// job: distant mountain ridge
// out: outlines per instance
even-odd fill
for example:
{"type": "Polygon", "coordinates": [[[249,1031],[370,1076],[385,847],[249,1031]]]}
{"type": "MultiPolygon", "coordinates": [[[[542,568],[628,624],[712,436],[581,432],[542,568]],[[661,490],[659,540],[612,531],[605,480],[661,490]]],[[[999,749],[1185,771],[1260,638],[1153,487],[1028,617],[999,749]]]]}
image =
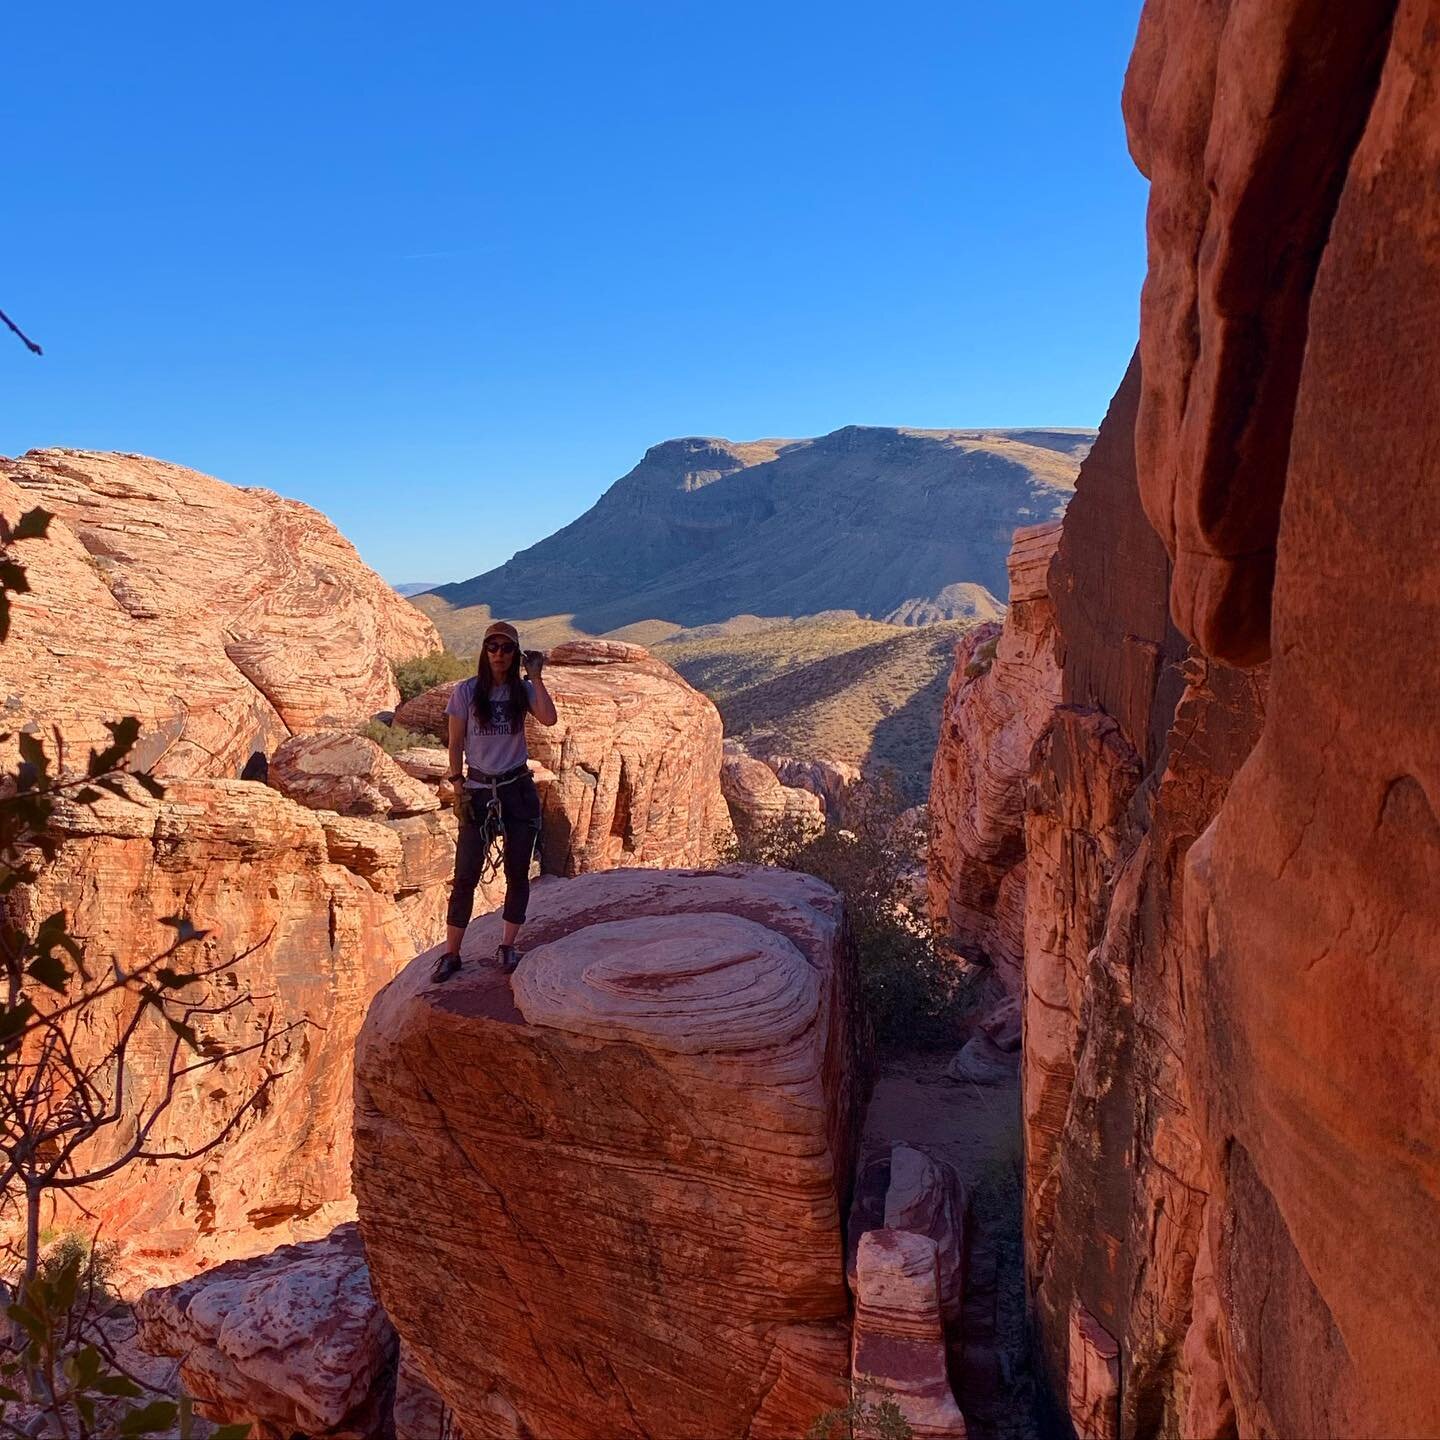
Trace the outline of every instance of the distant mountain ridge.
{"type": "Polygon", "coordinates": [[[582,631],[598,634],[649,619],[689,626],[723,622],[737,615],[796,616],[836,609],[910,625],[994,615],[1006,592],[1005,560],[1013,529],[1062,515],[1094,431],[1057,429],[937,431],[851,426],[814,439],[737,442],[699,436],[656,444],[580,518],[490,572],[430,591],[422,606],[446,628],[439,612],[479,605],[517,620],[564,614],[582,631]]]}

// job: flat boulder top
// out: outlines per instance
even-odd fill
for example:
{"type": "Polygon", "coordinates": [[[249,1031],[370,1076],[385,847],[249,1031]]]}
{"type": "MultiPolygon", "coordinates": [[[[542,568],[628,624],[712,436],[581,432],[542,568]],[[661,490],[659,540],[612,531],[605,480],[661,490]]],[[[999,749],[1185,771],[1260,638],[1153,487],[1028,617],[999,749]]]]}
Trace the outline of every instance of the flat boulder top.
{"type": "Polygon", "coordinates": [[[814,1004],[813,978],[831,964],[843,911],[839,895],[823,882],[804,874],[739,865],[707,870],[621,869],[537,882],[533,891],[520,968],[506,978],[492,963],[503,925],[498,911],[473,921],[463,940],[461,973],[439,986],[429,980],[435,950],[420,955],[375,999],[366,1030],[394,1034],[423,1021],[421,1012],[539,1025],[596,1035],[647,1032],[649,1045],[678,1052],[731,1047],[712,1017],[726,1009],[735,1020],[770,1006],[775,1038],[789,1028],[782,1018],[814,1004]],[[711,1008],[712,1021],[697,1034],[683,1015],[711,1008]],[[643,998],[647,971],[653,984],[648,1017],[643,998]],[[668,1001],[655,998],[668,987],[668,1001]]]}
{"type": "Polygon", "coordinates": [[[815,1020],[820,990],[815,973],[792,941],[752,919],[714,912],[698,916],[691,914],[652,915],[601,923],[570,933],[530,953],[514,977],[513,993],[525,1022],[607,1039],[635,1039],[653,1047],[687,1053],[718,1050],[741,1051],[791,1040],[815,1020]]]}

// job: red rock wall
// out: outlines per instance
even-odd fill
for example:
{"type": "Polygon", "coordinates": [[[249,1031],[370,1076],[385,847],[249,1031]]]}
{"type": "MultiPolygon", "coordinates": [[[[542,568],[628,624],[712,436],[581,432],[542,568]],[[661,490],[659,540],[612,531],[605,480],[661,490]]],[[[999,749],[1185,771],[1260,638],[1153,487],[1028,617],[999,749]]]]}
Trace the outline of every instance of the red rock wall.
{"type": "Polygon", "coordinates": [[[1149,0],[1126,92],[1132,147],[1151,178],[1150,259],[1139,353],[1084,467],[1051,571],[1064,701],[1036,752],[1027,790],[1024,1105],[1028,1279],[1044,1362],[1055,1394],[1082,1435],[1434,1435],[1440,1428],[1432,1341],[1439,1325],[1440,1063],[1434,1044],[1440,940],[1440,657],[1439,491],[1432,472],[1440,446],[1440,3],[1404,0],[1397,6],[1232,3],[1199,7],[1149,0]]]}
{"type": "MultiPolygon", "coordinates": [[[[1440,1328],[1440,1052],[1434,1043],[1440,1014],[1440,617],[1440,187],[1440,6],[1430,0],[1297,15],[1274,65],[1309,74],[1323,55],[1326,79],[1310,84],[1310,138],[1339,176],[1307,305],[1280,519],[1272,603],[1245,618],[1268,632],[1274,660],[1263,734],[1192,859],[1189,893],[1195,1005],[1188,1034],[1206,1161],[1214,1180],[1209,1230],[1221,1307],[1220,1348],[1241,1428],[1245,1433],[1419,1435],[1440,1434],[1440,1382],[1433,1341],[1440,1328]],[[1333,135],[1333,115],[1365,115],[1353,134],[1333,135]]],[[[1288,138],[1278,119],[1267,116],[1259,141],[1271,146],[1288,138]]],[[[1208,425],[1234,423],[1222,395],[1208,425]]],[[[1239,476],[1220,485],[1220,504],[1233,504],[1239,476]]],[[[1232,87],[1248,71],[1220,70],[1232,87]]],[[[1229,648],[1230,632],[1221,625],[1214,644],[1229,648]]]]}
{"type": "Polygon", "coordinates": [[[1165,617],[1168,564],[1139,504],[1131,441],[1139,382],[1138,364],[1123,383],[1082,473],[1050,574],[1062,662],[1061,705],[1036,749],[1027,794],[1024,1105],[1027,1263],[1033,1307],[1054,1393],[1073,1398],[1071,1418],[1080,1434],[1174,1433],[1187,1379],[1176,1361],[1189,1325],[1192,1273],[1199,1244],[1206,1180],[1187,1100],[1184,1050],[1183,859],[1189,844],[1211,818],[1236,767],[1254,742],[1262,692],[1258,680],[1193,656],[1165,617]]]}
{"type": "Polygon", "coordinates": [[[993,966],[1007,998],[1020,994],[1025,892],[1025,783],[1032,747],[1049,724],[1060,694],[1053,611],[1047,588],[1047,574],[1061,531],[1056,522],[1017,530],[1008,559],[1010,607],[1002,625],[979,626],[959,642],[943,711],[929,800],[930,844],[927,867],[929,910],[939,933],[968,959],[993,966]]]}
{"type": "MultiPolygon", "coordinates": [[[[354,1214],[349,1183],[352,1049],[368,1004],[415,942],[395,895],[403,874],[402,849],[384,823],[311,813],[262,785],[238,781],[173,781],[163,802],[103,800],[94,810],[62,805],[56,828],[63,839],[55,860],[18,898],[18,919],[35,921],[64,905],[95,973],[162,951],[175,936],[158,918],[183,912],[210,935],[193,953],[209,963],[244,955],[235,975],[260,999],[204,1027],[229,1043],[246,1043],[266,1013],[280,1026],[306,1017],[314,1026],[292,1032],[264,1059],[252,1053],[182,1085],[151,1149],[184,1151],[217,1133],[270,1067],[280,1074],[263,1109],[246,1119],[225,1144],[197,1161],[132,1166],[77,1196],[110,1239],[124,1243],[126,1272],[158,1279],[188,1274],[205,1264],[269,1249],[284,1240],[321,1234],[354,1214]],[[343,826],[336,845],[326,819],[343,826]]],[[[126,1093],[133,1099],[158,1096],[173,1037],[153,1019],[144,1023],[132,1050],[126,1093]]],[[[123,1124],[103,1133],[88,1157],[100,1165],[124,1148],[129,1133],[123,1124]]],[[[129,1002],[102,1007],[85,1035],[102,1039],[129,1009],[129,1002]]],[[[78,1223],[67,1208],[44,1222],[78,1223]]]]}

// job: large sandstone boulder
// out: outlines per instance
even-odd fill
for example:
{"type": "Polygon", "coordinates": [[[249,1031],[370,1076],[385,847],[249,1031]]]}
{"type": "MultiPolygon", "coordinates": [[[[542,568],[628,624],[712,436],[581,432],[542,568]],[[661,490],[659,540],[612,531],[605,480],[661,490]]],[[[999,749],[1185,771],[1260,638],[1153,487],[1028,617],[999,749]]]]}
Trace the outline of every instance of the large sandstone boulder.
{"type": "Polygon", "coordinates": [[[267,782],[300,804],[316,810],[329,810],[345,816],[403,817],[440,809],[440,803],[434,791],[410,775],[374,741],[353,732],[326,731],[293,737],[281,744],[269,761],[267,782]]]}
{"type": "Polygon", "coordinates": [[[0,461],[0,509],[9,517],[38,504],[57,516],[46,541],[24,547],[30,594],[16,598],[12,633],[0,650],[0,696],[4,697],[7,731],[60,724],[74,753],[109,740],[101,722],[130,714],[142,721],[138,757],[166,777],[237,776],[254,752],[267,752],[291,734],[327,727],[351,727],[396,703],[390,664],[440,647],[432,623],[369,570],[328,519],[307,506],[260,489],[240,489],[187,469],[140,456],[56,449],[0,461]]]}
{"type": "MultiPolygon", "coordinates": [[[[617,641],[589,640],[562,644],[550,652],[544,679],[557,707],[557,724],[549,728],[527,721],[527,741],[542,800],[542,869],[549,874],[569,876],[621,866],[660,867],[711,863],[733,833],[720,778],[723,742],[720,717],[712,702],[642,647],[617,641]]],[[[396,711],[396,724],[445,738],[445,706],[457,682],[445,682],[409,700],[396,711]]]]}
{"type": "Polygon", "coordinates": [[[849,792],[862,780],[862,771],[858,765],[843,761],[807,759],[770,753],[759,755],[785,786],[808,790],[819,798],[828,823],[838,825],[846,824],[846,802],[849,792]]]}
{"type": "Polygon", "coordinates": [[[927,869],[929,909],[939,934],[970,960],[993,966],[1007,996],[1020,994],[1025,902],[1025,783],[1034,744],[1048,726],[1060,698],[1060,672],[1055,650],[1054,614],[1047,587],[1048,569],[1061,535],[1059,522],[1017,530],[1009,556],[1010,606],[1002,625],[978,627],[960,641],[944,705],[929,799],[930,846],[927,869]]]}
{"type": "Polygon", "coordinates": [[[762,843],[767,837],[795,832],[803,835],[816,832],[824,827],[824,810],[820,799],[810,791],[782,784],[770,765],[742,753],[724,754],[720,776],[721,789],[737,834],[742,843],[762,843]]]}
{"type": "Polygon", "coordinates": [[[841,1226],[864,1076],[839,897],[812,877],[738,867],[706,872],[625,870],[536,886],[525,955],[512,980],[481,961],[498,939],[498,916],[475,921],[466,937],[467,968],[442,987],[432,985],[423,955],[375,1000],[358,1048],[355,1183],[376,1290],[417,1362],[470,1440],[527,1434],[555,1437],[792,1437],[844,1398],[850,1336],[841,1226]]]}
{"type": "Polygon", "coordinates": [[[363,1251],[354,1225],[345,1225],[323,1239],[283,1247],[257,1258],[233,1261],[168,1288],[149,1290],[136,1303],[141,1342],[150,1352],[178,1357],[180,1380],[206,1416],[214,1421],[251,1422],[255,1434],[285,1440],[300,1431],[311,1440],[378,1440],[389,1433],[397,1341],[394,1330],[372,1294],[363,1251]]]}

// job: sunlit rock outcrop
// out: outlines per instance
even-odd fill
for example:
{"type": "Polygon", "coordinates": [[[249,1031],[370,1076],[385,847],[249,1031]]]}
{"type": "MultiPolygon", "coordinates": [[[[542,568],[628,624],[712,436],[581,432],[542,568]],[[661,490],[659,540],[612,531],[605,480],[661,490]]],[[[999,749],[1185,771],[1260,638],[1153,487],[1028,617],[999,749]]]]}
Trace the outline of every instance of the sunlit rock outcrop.
{"type": "MultiPolygon", "coordinates": [[[[722,736],[720,716],[713,703],[642,647],[617,641],[589,640],[564,643],[549,653],[544,680],[557,706],[557,724],[549,728],[527,721],[527,742],[542,801],[542,867],[547,874],[570,876],[622,866],[662,867],[711,863],[733,834],[720,779],[722,736]]],[[[456,682],[447,682],[410,699],[396,711],[397,724],[442,738],[446,735],[445,706],[456,682]]]]}
{"type": "Polygon", "coordinates": [[[527,1433],[555,1437],[792,1437],[844,1398],[851,1338],[842,1231],[865,1070],[839,897],[810,876],[740,868],[711,871],[618,871],[536,886],[526,954],[512,979],[479,962],[498,937],[498,916],[474,922],[466,940],[467,966],[443,987],[432,986],[423,956],[375,1000],[357,1052],[356,1191],[376,1289],[418,1365],[471,1440],[527,1433]],[[444,1222],[416,1227],[444,1194],[444,1222]]]}
{"type": "Polygon", "coordinates": [[[1061,531],[1056,522],[1016,531],[1009,557],[1010,607],[1002,624],[977,627],[957,646],[932,773],[929,809],[931,843],[927,870],[930,914],[941,936],[968,958],[994,967],[1007,996],[1019,995],[1025,906],[1024,784],[1035,742],[1046,729],[1060,697],[1059,663],[1055,654],[1054,614],[1047,588],[1047,574],[1061,531]]]}

